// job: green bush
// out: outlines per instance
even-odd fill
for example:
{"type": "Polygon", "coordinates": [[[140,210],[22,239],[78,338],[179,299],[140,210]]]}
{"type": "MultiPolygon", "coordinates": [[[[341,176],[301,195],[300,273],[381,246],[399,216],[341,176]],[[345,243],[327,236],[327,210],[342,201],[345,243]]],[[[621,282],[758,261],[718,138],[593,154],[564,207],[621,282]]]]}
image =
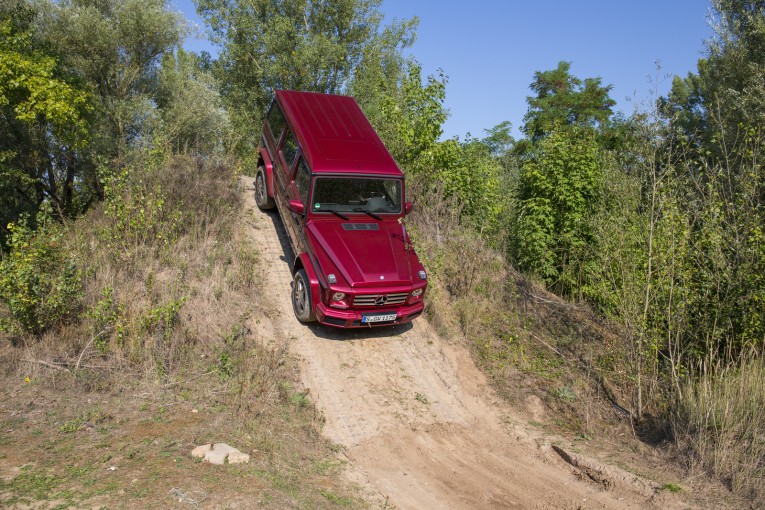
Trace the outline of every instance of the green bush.
{"type": "Polygon", "coordinates": [[[86,312],[86,316],[91,320],[91,330],[94,340],[94,344],[101,352],[105,352],[108,348],[109,342],[113,337],[122,342],[127,332],[126,319],[127,312],[125,304],[116,300],[114,296],[114,290],[110,285],[101,290],[101,294],[102,298],[92,307],[86,312]]]}
{"type": "Polygon", "coordinates": [[[590,218],[601,176],[598,147],[594,132],[586,129],[559,129],[542,140],[531,155],[524,163],[521,171],[515,215],[517,219],[512,237],[514,261],[523,269],[537,275],[549,286],[557,284],[557,290],[569,293],[577,288],[576,274],[580,271],[577,267],[577,254],[595,242],[591,231],[590,218]]]}
{"type": "Polygon", "coordinates": [[[61,245],[62,229],[46,218],[41,218],[37,230],[33,230],[28,224],[27,218],[22,218],[19,223],[8,225],[9,235],[9,252],[5,253],[0,264],[0,301],[5,304],[10,314],[10,319],[0,319],[0,329],[14,333],[23,332],[40,333],[57,322],[73,316],[79,307],[82,296],[82,276],[74,261],[61,245]]]}
{"type": "Polygon", "coordinates": [[[106,198],[104,207],[105,215],[109,220],[108,227],[101,232],[102,239],[121,256],[128,258],[135,254],[138,249],[149,247],[166,247],[176,240],[181,227],[181,211],[169,204],[167,195],[159,184],[152,185],[140,179],[131,179],[127,170],[120,174],[107,179],[104,186],[106,198]]]}

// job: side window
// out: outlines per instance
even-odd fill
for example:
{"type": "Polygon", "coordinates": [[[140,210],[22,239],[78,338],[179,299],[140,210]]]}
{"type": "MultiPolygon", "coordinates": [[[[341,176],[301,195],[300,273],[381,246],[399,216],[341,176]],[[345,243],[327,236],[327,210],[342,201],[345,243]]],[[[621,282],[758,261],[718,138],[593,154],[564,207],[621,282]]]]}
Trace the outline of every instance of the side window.
{"type": "Polygon", "coordinates": [[[304,159],[301,157],[298,163],[294,183],[297,192],[304,205],[307,204],[310,186],[310,172],[304,159]]]}
{"type": "Polygon", "coordinates": [[[285,134],[285,138],[281,150],[284,160],[287,166],[286,170],[288,175],[289,175],[292,164],[294,161],[298,148],[296,140],[293,134],[289,128],[288,128],[285,134]]]}
{"type": "Polygon", "coordinates": [[[275,100],[272,104],[268,117],[268,124],[274,139],[277,144],[285,125],[285,121],[282,110],[275,100]]]}

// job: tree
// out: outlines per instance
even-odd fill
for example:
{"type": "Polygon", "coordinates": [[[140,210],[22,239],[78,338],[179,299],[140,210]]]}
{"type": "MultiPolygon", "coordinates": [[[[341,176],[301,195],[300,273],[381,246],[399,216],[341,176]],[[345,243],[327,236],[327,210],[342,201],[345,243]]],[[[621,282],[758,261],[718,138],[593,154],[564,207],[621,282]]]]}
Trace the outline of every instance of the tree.
{"type": "Polygon", "coordinates": [[[491,154],[496,157],[502,157],[510,151],[515,142],[515,140],[510,133],[512,128],[510,121],[503,121],[495,126],[484,130],[487,136],[480,140],[488,147],[491,154]]]}
{"type": "Polygon", "coordinates": [[[751,126],[762,125],[765,120],[765,48],[765,0],[713,0],[713,8],[717,15],[715,30],[717,36],[708,42],[708,63],[698,66],[703,83],[704,102],[707,109],[711,109],[712,101],[718,100],[727,117],[751,126]]]}
{"type": "Polygon", "coordinates": [[[258,129],[275,89],[290,89],[332,93],[340,93],[364,55],[365,48],[376,40],[381,26],[382,15],[378,10],[381,0],[255,0],[248,2],[233,0],[199,0],[197,10],[210,26],[217,41],[223,46],[216,69],[223,86],[222,91],[236,126],[242,132],[252,132],[258,129]]]}
{"type": "MultiPolygon", "coordinates": [[[[429,117],[428,123],[420,120],[418,124],[429,132],[427,145],[434,144],[440,134],[433,136],[443,121],[438,121],[443,112],[443,89],[436,85],[433,79],[429,79],[428,92],[422,93],[421,66],[415,61],[404,57],[403,50],[413,45],[418,20],[415,18],[407,21],[393,23],[386,27],[363,48],[362,56],[345,88],[345,92],[354,97],[399,164],[405,164],[405,151],[399,151],[402,125],[415,123],[411,116],[429,117]],[[428,109],[425,104],[438,107],[428,109]],[[405,116],[410,120],[402,120],[405,116]],[[418,99],[412,98],[417,95],[418,99]]],[[[422,138],[419,134],[414,138],[422,138]]]]}
{"type": "Polygon", "coordinates": [[[535,79],[529,86],[536,95],[527,97],[529,109],[524,118],[523,132],[534,142],[557,129],[558,126],[571,126],[596,128],[606,125],[611,115],[615,101],[608,96],[613,85],[601,86],[601,78],[588,78],[583,81],[570,74],[570,62],[561,61],[556,69],[535,73],[535,79]]]}
{"type": "Polygon", "coordinates": [[[727,145],[731,146],[744,136],[745,126],[756,126],[765,124],[765,21],[765,0],[713,0],[713,7],[715,36],[707,42],[707,56],[698,61],[696,73],[689,73],[685,79],[675,76],[671,90],[667,97],[660,99],[664,115],[672,118],[688,137],[703,140],[711,145],[723,135],[727,145]]]}
{"type": "Polygon", "coordinates": [[[218,90],[217,83],[210,72],[201,68],[199,57],[180,48],[173,54],[168,53],[163,56],[158,75],[158,82],[156,98],[161,124],[156,137],[171,147],[174,152],[193,151],[197,153],[206,154],[223,151],[231,137],[229,117],[223,106],[218,90]]]}
{"type": "Polygon", "coordinates": [[[517,203],[515,212],[516,222],[512,236],[512,249],[516,263],[523,269],[536,274],[549,285],[558,284],[558,290],[570,293],[580,282],[569,276],[564,280],[560,279],[565,275],[575,275],[579,272],[569,267],[577,258],[579,251],[594,242],[590,229],[589,218],[600,178],[598,146],[591,130],[576,126],[570,129],[561,129],[553,132],[539,142],[521,169],[517,203]]]}
{"type": "Polygon", "coordinates": [[[187,29],[184,19],[179,13],[169,10],[165,0],[65,0],[57,2],[42,0],[41,14],[36,21],[38,37],[58,54],[66,69],[92,88],[96,110],[90,151],[82,156],[82,165],[90,170],[86,178],[102,198],[103,190],[96,172],[97,168],[115,166],[115,170],[125,166],[129,149],[145,141],[145,124],[151,117],[156,91],[158,65],[162,56],[173,51],[179,44],[187,29]]]}
{"type": "Polygon", "coordinates": [[[35,213],[45,199],[51,200],[60,216],[66,214],[73,208],[76,173],[73,167],[59,163],[73,157],[77,150],[85,146],[88,137],[86,117],[89,105],[89,95],[64,74],[55,57],[43,51],[34,41],[31,25],[36,12],[20,2],[13,7],[0,9],[0,130],[4,134],[0,140],[0,243],[7,235],[6,225],[17,219],[21,213],[35,213]]]}
{"type": "Polygon", "coordinates": [[[690,316],[683,340],[698,352],[727,351],[725,356],[735,355],[746,345],[762,345],[764,337],[765,283],[760,276],[765,268],[765,255],[761,226],[765,221],[765,180],[760,163],[765,153],[765,80],[765,0],[714,0],[713,5],[716,36],[707,43],[707,55],[698,61],[697,74],[691,73],[684,79],[675,77],[670,95],[659,102],[666,122],[679,128],[680,137],[666,141],[666,151],[676,159],[670,164],[683,164],[688,179],[681,190],[683,209],[692,225],[693,258],[689,261],[693,278],[689,279],[694,299],[686,307],[690,316]]]}
{"type": "Polygon", "coordinates": [[[410,61],[407,65],[396,88],[381,96],[378,103],[378,111],[372,113],[372,117],[386,145],[398,163],[407,170],[413,173],[427,172],[432,169],[435,147],[442,132],[442,125],[448,115],[444,106],[446,78],[442,73],[437,77],[430,75],[423,84],[420,64],[410,61]]]}

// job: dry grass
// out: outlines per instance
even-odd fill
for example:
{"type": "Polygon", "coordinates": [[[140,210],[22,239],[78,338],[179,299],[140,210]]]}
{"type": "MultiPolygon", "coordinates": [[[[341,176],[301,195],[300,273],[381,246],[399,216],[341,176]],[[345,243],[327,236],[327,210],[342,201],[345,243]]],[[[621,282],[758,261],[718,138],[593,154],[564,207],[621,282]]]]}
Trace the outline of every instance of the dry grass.
{"type": "Polygon", "coordinates": [[[352,488],[341,480],[333,447],[320,436],[321,418],[297,387],[295,360],[247,328],[248,318],[258,313],[261,292],[257,248],[248,240],[238,180],[231,162],[178,157],[145,171],[136,171],[120,184],[117,207],[101,204],[68,227],[67,246],[85,273],[84,313],[75,321],[37,336],[30,335],[2,341],[0,355],[4,392],[0,402],[9,434],[0,448],[0,507],[47,501],[49,505],[90,503],[142,508],[167,506],[167,491],[174,486],[203,487],[219,506],[240,505],[244,501],[259,501],[262,508],[311,508],[364,507],[352,488]],[[230,443],[253,455],[253,462],[245,467],[218,472],[188,461],[189,448],[208,441],[230,443]],[[110,483],[87,466],[89,462],[95,461],[99,471],[118,461],[119,470],[110,483]],[[161,484],[144,479],[148,470],[161,484]],[[93,422],[95,410],[102,423],[93,422]]]}
{"type": "Polygon", "coordinates": [[[680,387],[670,411],[670,425],[680,450],[685,453],[692,467],[700,467],[712,475],[725,481],[731,490],[745,494],[751,498],[758,507],[765,505],[765,363],[761,357],[744,361],[733,367],[714,361],[707,362],[680,387]]]}

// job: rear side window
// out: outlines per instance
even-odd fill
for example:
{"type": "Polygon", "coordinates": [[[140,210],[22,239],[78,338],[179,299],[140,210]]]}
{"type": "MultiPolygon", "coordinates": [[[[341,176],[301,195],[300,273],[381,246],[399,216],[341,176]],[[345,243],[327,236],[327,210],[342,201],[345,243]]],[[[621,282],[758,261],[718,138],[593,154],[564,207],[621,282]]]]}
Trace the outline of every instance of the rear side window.
{"type": "Polygon", "coordinates": [[[295,138],[289,127],[285,133],[285,137],[281,151],[288,169],[288,173],[291,168],[298,150],[298,146],[295,138]]]}
{"type": "Polygon", "coordinates": [[[273,102],[271,109],[268,116],[268,124],[274,139],[278,143],[280,137],[285,125],[285,119],[282,111],[277,102],[273,102]]]}
{"type": "Polygon", "coordinates": [[[294,181],[295,187],[298,194],[304,205],[307,204],[308,197],[310,186],[310,172],[303,158],[301,157],[298,164],[294,181]]]}

